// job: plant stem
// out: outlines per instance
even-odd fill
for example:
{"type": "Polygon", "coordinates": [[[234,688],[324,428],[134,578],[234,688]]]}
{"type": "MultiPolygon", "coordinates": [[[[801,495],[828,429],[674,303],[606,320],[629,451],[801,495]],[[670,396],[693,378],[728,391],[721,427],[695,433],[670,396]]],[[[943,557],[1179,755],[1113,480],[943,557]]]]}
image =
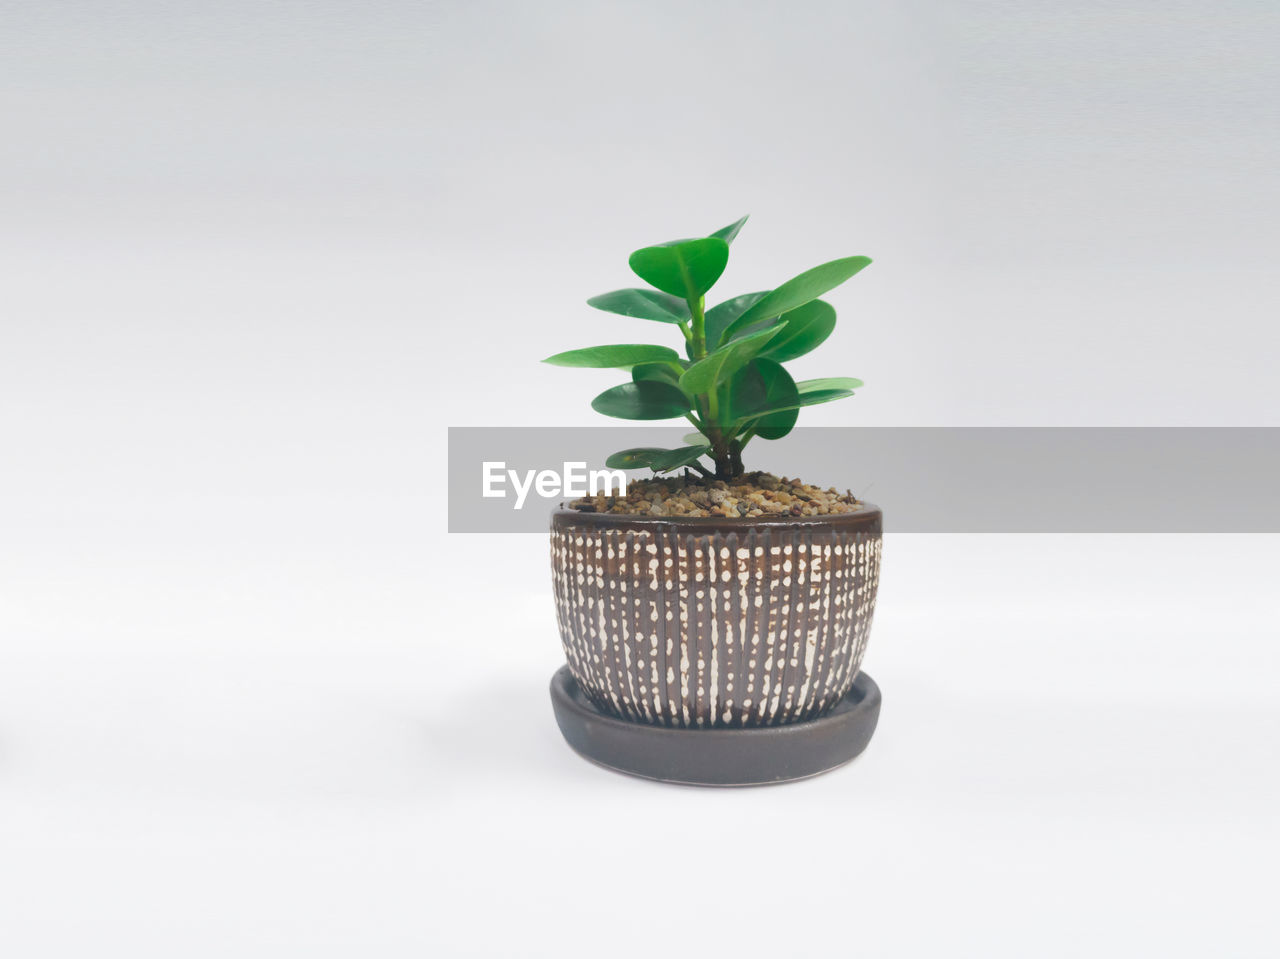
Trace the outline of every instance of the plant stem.
{"type": "MultiPolygon", "coordinates": [[[[714,478],[725,480],[741,474],[743,470],[739,454],[741,449],[718,423],[720,409],[718,391],[713,387],[708,393],[698,396],[695,400],[702,422],[698,428],[711,444],[711,455],[715,462],[714,478]]],[[[692,327],[691,353],[694,363],[708,355],[705,331],[705,297],[699,297],[696,302],[691,299],[687,301],[690,308],[692,327]]],[[[702,470],[710,479],[712,474],[702,470]]]]}
{"type": "Polygon", "coordinates": [[[722,441],[713,448],[713,457],[715,461],[715,478],[726,481],[736,475],[734,468],[734,455],[729,445],[722,441]]]}
{"type": "Polygon", "coordinates": [[[744,470],[741,458],[742,442],[738,440],[735,440],[730,443],[730,467],[733,476],[741,476],[744,470]]]}
{"type": "Polygon", "coordinates": [[[696,302],[692,300],[687,301],[690,307],[692,322],[692,349],[694,362],[701,359],[707,355],[705,335],[705,316],[704,311],[705,297],[699,297],[696,302]]]}

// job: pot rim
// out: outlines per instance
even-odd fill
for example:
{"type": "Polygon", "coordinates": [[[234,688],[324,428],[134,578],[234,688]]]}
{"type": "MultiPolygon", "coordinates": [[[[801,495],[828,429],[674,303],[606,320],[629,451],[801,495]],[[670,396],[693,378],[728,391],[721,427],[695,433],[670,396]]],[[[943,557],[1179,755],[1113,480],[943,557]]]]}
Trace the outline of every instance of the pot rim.
{"type": "Polygon", "coordinates": [[[552,511],[552,526],[578,525],[582,526],[655,527],[684,527],[709,530],[737,530],[754,527],[793,527],[826,526],[857,528],[878,528],[882,519],[882,510],[875,504],[862,501],[859,511],[848,513],[796,516],[725,517],[657,516],[638,514],[600,513],[586,512],[562,507],[552,511]]]}

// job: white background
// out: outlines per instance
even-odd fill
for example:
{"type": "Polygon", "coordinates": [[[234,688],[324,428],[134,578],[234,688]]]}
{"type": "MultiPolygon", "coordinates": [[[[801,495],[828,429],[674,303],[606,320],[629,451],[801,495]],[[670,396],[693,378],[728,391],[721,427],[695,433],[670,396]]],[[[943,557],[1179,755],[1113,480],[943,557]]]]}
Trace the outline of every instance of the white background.
{"type": "Polygon", "coordinates": [[[448,537],[442,464],[446,425],[595,424],[586,401],[610,376],[537,365],[557,350],[656,334],[652,326],[590,311],[586,296],[629,283],[624,258],[635,246],[717,228],[750,211],[724,282],[725,295],[764,288],[833,256],[865,252],[877,263],[833,297],[842,325],[799,374],[861,376],[869,385],[856,399],[806,412],[806,423],[877,425],[1277,425],[1275,237],[1274,17],[1256,4],[816,3],[794,4],[13,4],[3,6],[0,274],[0,955],[428,956],[769,954],[860,949],[877,956],[1275,955],[1280,942],[1268,915],[1280,837],[1278,544],[1274,536],[894,536],[887,541],[882,595],[866,665],[886,695],[881,727],[866,754],[845,770],[789,787],[721,792],[659,786],[605,773],[572,755],[556,732],[544,686],[560,662],[541,537],[448,537]]]}

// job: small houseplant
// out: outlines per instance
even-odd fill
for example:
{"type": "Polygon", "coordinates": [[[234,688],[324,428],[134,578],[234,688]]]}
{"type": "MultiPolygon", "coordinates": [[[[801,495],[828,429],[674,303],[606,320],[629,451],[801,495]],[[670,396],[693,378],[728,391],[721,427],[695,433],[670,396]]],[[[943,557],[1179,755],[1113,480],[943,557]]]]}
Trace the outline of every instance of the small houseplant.
{"type": "Polygon", "coordinates": [[[862,381],[844,376],[795,382],[781,364],[814,350],[834,331],[836,311],[819,297],[852,277],[872,262],[866,256],[852,256],[819,265],[772,290],[739,295],[706,310],[705,297],[726,268],[731,243],[746,221],[746,217],[704,238],[675,241],[638,250],[629,257],[632,269],[655,289],[624,289],[593,297],[587,302],[599,310],[676,325],[682,333],[687,360],[665,345],[617,344],[567,351],[544,360],[560,366],[630,369],[632,381],[604,391],[591,402],[594,409],[608,416],[633,420],[688,419],[698,431],[679,449],[635,448],[615,452],[606,463],[615,468],[649,467],[661,473],[688,467],[723,480],[743,474],[743,448],[754,438],[779,440],[793,429],[800,408],[852,396],[862,381]],[[699,462],[705,457],[712,462],[714,474],[699,462]]]}
{"type": "Polygon", "coordinates": [[[722,274],[744,218],[705,237],[668,242],[638,250],[629,257],[632,270],[651,287],[613,291],[587,300],[597,310],[674,325],[683,337],[684,357],[666,345],[612,344],[558,353],[545,361],[558,366],[627,369],[631,379],[596,396],[591,405],[606,416],[635,420],[687,419],[695,429],[680,448],[636,447],[620,450],[606,460],[611,468],[649,468],[657,475],[683,470],[689,515],[663,515],[659,497],[640,514],[633,501],[557,510],[552,519],[553,578],[559,627],[568,662],[556,710],[567,739],[589,758],[655,779],[727,784],[800,778],[847,760],[865,745],[878,713],[879,693],[868,680],[855,689],[874,607],[881,549],[881,510],[852,499],[831,506],[793,485],[782,492],[744,469],[743,452],[752,439],[777,440],[791,432],[802,407],[849,397],[862,382],[845,376],[796,382],[783,365],[822,344],[835,329],[836,311],[820,297],[870,265],[868,257],[850,256],[819,265],[770,290],[738,295],[707,309],[706,295],[722,274]],[[736,731],[748,736],[736,752],[727,738],[664,737],[655,731],[736,731]],[[569,675],[584,730],[566,727],[569,675]],[[846,727],[840,747],[831,751],[831,720],[840,706],[846,727]],[[852,730],[847,699],[860,691],[861,727],[852,730]],[[753,480],[765,485],[728,508],[730,491],[750,490],[753,480]],[[781,510],[771,496],[792,504],[791,489],[806,503],[781,510]],[[818,753],[804,758],[806,740],[818,753]],[[826,747],[814,747],[825,729],[826,747]]]}

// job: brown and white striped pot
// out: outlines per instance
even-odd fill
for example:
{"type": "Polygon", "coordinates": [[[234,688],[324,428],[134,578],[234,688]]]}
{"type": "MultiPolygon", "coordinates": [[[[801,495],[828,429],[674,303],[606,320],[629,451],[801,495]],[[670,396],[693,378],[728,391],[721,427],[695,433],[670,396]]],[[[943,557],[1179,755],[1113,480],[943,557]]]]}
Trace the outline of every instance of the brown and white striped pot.
{"type": "Polygon", "coordinates": [[[820,715],[844,698],[857,675],[872,621],[881,557],[882,513],[867,503],[859,512],[826,516],[729,518],[646,517],[559,510],[553,513],[551,535],[553,582],[559,628],[571,673],[596,707],[623,719],[657,725],[685,727],[763,726],[803,721],[820,715]]]}

